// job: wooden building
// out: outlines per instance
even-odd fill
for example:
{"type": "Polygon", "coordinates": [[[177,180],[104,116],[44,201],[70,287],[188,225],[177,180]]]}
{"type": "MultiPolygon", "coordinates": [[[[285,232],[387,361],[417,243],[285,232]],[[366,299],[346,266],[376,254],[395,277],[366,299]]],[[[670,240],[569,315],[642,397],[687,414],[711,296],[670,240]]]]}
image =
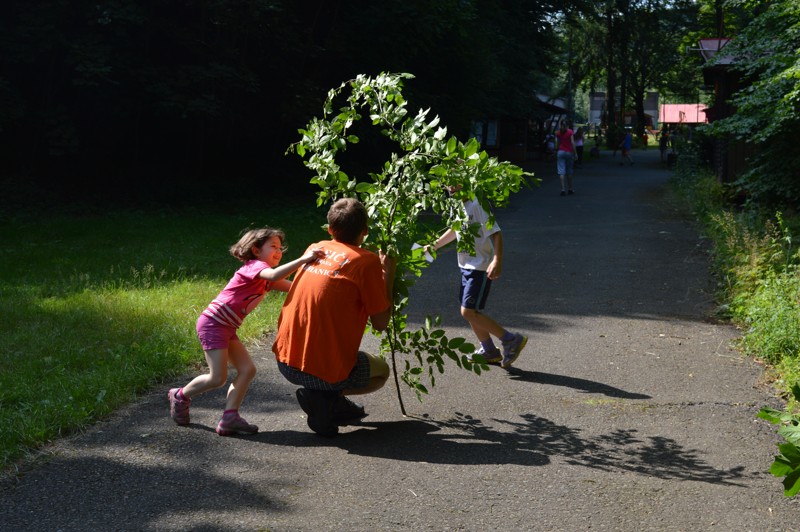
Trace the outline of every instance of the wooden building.
{"type": "MultiPolygon", "coordinates": [[[[740,87],[740,77],[732,68],[733,57],[724,54],[724,48],[730,40],[729,38],[700,39],[699,50],[704,59],[708,62],[714,59],[713,63],[706,65],[703,70],[704,82],[708,87],[713,89],[714,99],[714,104],[705,111],[709,122],[713,122],[730,116],[736,111],[730,102],[733,95],[740,87]]],[[[732,182],[744,171],[751,148],[744,142],[718,138],[714,140],[712,162],[715,174],[723,182],[732,182]]]]}

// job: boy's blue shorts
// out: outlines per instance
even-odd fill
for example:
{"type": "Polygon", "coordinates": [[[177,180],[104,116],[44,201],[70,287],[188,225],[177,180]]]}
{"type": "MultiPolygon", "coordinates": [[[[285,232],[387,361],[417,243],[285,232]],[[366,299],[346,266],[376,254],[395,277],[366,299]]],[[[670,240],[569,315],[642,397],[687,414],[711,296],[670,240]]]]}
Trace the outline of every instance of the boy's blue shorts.
{"type": "Polygon", "coordinates": [[[460,294],[461,307],[474,310],[480,310],[484,309],[489,293],[492,281],[488,277],[486,271],[462,268],[461,271],[462,276],[460,294]]]}

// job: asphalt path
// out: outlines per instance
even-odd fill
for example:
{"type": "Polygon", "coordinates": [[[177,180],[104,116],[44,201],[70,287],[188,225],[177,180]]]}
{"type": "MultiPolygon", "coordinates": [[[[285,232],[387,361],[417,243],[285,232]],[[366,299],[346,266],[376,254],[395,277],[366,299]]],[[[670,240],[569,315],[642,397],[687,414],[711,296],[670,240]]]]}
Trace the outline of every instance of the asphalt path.
{"type": "MultiPolygon", "coordinates": [[[[84,531],[89,530],[365,530],[677,530],[797,530],[800,511],[798,500],[784,498],[780,481],[767,472],[780,441],[773,427],[755,416],[762,405],[779,406],[758,365],[736,352],[737,329],[714,321],[713,283],[708,270],[707,244],[689,221],[664,198],[669,171],[660,164],[657,150],[634,152],[635,166],[623,166],[607,151],[576,172],[574,196],[561,197],[553,163],[531,165],[543,185],[516,195],[510,206],[497,212],[506,247],[503,277],[494,284],[487,311],[508,329],[526,334],[530,341],[514,367],[477,376],[448,365],[423,403],[403,388],[408,417],[401,416],[394,384],[362,399],[369,414],[362,426],[344,428],[338,437],[326,440],[309,432],[291,386],[276,371],[269,335],[251,349],[260,369],[241,412],[262,429],[251,437],[221,438],[213,431],[224,396],[221,390],[194,399],[191,426],[178,428],[168,417],[165,386],[81,434],[61,441],[46,450],[49,457],[0,486],[0,530],[84,531]]],[[[430,314],[439,314],[450,336],[473,337],[458,312],[455,253],[442,253],[412,289],[408,317],[413,327],[430,314]]],[[[363,347],[375,353],[377,340],[367,336],[363,347]]]]}

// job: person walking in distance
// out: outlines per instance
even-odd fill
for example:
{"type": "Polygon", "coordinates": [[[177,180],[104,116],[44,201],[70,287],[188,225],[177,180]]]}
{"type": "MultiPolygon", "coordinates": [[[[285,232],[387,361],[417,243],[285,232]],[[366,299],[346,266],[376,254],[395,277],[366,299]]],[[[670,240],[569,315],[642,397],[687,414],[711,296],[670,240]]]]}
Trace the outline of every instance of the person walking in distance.
{"type": "Polygon", "coordinates": [[[559,129],[556,133],[558,147],[557,156],[557,172],[559,176],[561,187],[561,196],[574,194],[573,185],[573,180],[574,158],[576,149],[573,130],[567,127],[567,122],[562,120],[559,129]]]}

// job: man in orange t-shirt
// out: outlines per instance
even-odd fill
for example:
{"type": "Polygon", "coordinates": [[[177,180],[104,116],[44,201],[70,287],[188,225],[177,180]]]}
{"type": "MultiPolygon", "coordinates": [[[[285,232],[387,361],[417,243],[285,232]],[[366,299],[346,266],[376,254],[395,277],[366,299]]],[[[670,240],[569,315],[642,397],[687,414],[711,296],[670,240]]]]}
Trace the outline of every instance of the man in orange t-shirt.
{"type": "Polygon", "coordinates": [[[389,323],[395,267],[395,260],[382,254],[378,255],[360,247],[368,231],[368,216],[363,204],[352,198],[343,198],[334,203],[328,213],[329,232],[334,239],[313,244],[309,248],[321,249],[325,256],[298,269],[278,320],[278,330],[273,348],[280,371],[289,381],[300,386],[296,393],[299,404],[306,413],[309,427],[322,436],[333,436],[338,433],[338,426],[354,423],[366,416],[363,408],[344,396],[369,393],[381,388],[389,377],[389,367],[382,358],[358,351],[368,318],[373,329],[384,331],[389,323]]]}

